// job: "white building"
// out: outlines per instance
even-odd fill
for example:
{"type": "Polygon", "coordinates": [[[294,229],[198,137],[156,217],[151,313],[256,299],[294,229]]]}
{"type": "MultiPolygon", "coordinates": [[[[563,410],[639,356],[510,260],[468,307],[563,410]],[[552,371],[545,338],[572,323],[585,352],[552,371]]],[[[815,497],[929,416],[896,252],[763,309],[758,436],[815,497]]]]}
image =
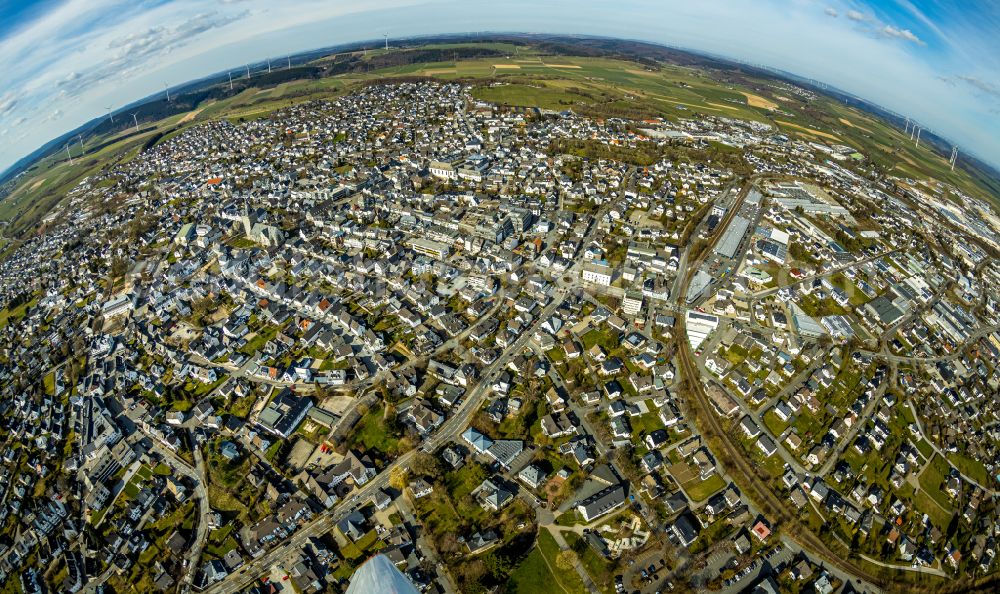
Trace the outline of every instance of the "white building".
{"type": "Polygon", "coordinates": [[[686,328],[689,342],[692,348],[697,349],[700,345],[718,326],[719,322],[719,318],[715,316],[689,311],[686,315],[686,328]]]}
{"type": "Polygon", "coordinates": [[[642,310],[643,302],[643,297],[641,293],[633,292],[630,291],[625,294],[622,301],[622,312],[628,316],[636,316],[642,310]]]}
{"type": "Polygon", "coordinates": [[[428,167],[428,172],[436,177],[444,179],[452,180],[457,178],[457,173],[454,167],[450,164],[438,161],[431,161],[428,167]]]}
{"type": "Polygon", "coordinates": [[[613,274],[613,269],[609,266],[605,264],[596,262],[588,262],[583,265],[582,278],[584,282],[588,282],[604,286],[610,286],[613,274]]]}

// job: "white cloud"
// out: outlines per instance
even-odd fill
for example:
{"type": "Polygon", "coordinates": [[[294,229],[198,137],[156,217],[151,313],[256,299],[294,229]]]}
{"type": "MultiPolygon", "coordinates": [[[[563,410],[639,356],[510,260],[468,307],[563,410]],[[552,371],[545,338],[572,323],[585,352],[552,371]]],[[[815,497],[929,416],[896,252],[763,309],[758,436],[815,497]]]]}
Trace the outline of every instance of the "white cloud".
{"type": "Polygon", "coordinates": [[[831,17],[836,18],[839,16],[839,13],[835,8],[831,7],[827,7],[824,12],[827,15],[831,17]]]}
{"type": "Polygon", "coordinates": [[[864,22],[870,19],[866,15],[856,10],[850,10],[845,13],[846,17],[851,20],[857,22],[864,22]]]}
{"type": "Polygon", "coordinates": [[[12,92],[8,92],[3,95],[0,95],[0,117],[7,114],[14,110],[18,103],[17,99],[12,92]]]}
{"type": "Polygon", "coordinates": [[[1000,89],[997,85],[974,76],[968,75],[959,75],[957,78],[971,86],[978,91],[990,97],[995,100],[1000,100],[1000,89]]]}
{"type": "Polygon", "coordinates": [[[935,33],[939,37],[946,42],[950,42],[949,36],[941,29],[939,25],[916,6],[908,0],[895,0],[898,5],[902,7],[927,28],[935,33]]]}
{"type": "Polygon", "coordinates": [[[882,34],[888,37],[901,39],[915,43],[919,45],[927,45],[908,29],[900,29],[891,25],[886,25],[880,30],[882,34]]]}

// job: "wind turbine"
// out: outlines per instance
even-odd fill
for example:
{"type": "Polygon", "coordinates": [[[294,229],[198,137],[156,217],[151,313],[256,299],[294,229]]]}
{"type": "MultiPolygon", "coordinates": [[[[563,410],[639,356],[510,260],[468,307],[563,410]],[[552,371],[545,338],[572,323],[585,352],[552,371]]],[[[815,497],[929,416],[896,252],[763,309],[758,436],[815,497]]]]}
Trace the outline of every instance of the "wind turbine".
{"type": "Polygon", "coordinates": [[[230,72],[228,72],[229,80],[229,84],[231,92],[233,89],[232,73],[230,72]]]}
{"type": "Polygon", "coordinates": [[[139,132],[139,128],[137,120],[137,113],[132,113],[133,118],[135,126],[136,132],[139,132]]]}
{"type": "Polygon", "coordinates": [[[271,72],[271,62],[269,58],[267,60],[268,70],[267,70],[270,75],[271,72]]]}
{"type": "Polygon", "coordinates": [[[384,34],[385,40],[385,50],[388,51],[388,33],[386,33],[384,34]]]}
{"type": "Polygon", "coordinates": [[[170,102],[169,85],[165,81],[164,86],[166,94],[166,99],[168,103],[170,102]]]}
{"type": "Polygon", "coordinates": [[[287,59],[287,69],[290,69],[291,66],[290,61],[290,56],[288,56],[287,59]]]}
{"type": "Polygon", "coordinates": [[[74,161],[71,155],[69,148],[69,144],[68,142],[65,146],[68,158],[72,166],[74,163],[74,161]]]}
{"type": "Polygon", "coordinates": [[[78,134],[77,136],[79,145],[80,145],[81,155],[83,155],[84,151],[84,149],[82,139],[82,134],[78,134]]]}
{"type": "Polygon", "coordinates": [[[250,72],[250,68],[248,64],[246,65],[247,75],[247,76],[248,81],[251,77],[250,72]]]}
{"type": "Polygon", "coordinates": [[[112,109],[109,105],[105,108],[108,112],[108,115],[111,123],[113,124],[114,123],[113,114],[111,110],[112,109]]]}

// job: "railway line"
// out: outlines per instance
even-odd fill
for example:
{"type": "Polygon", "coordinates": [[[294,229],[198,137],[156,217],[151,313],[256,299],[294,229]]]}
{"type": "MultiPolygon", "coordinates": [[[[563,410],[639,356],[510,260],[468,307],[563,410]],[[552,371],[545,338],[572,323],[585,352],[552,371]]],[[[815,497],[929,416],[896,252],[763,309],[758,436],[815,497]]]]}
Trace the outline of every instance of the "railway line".
{"type": "MultiPolygon", "coordinates": [[[[717,454],[723,454],[723,461],[743,492],[763,511],[791,530],[785,530],[789,537],[805,549],[815,554],[831,565],[850,575],[881,588],[886,585],[885,579],[871,574],[846,560],[844,554],[835,552],[825,543],[798,520],[797,515],[775,493],[773,487],[759,477],[756,468],[748,461],[739,445],[735,443],[713,411],[698,372],[689,343],[686,339],[686,322],[684,316],[678,316],[678,345],[677,356],[691,396],[687,401],[695,413],[695,422],[699,431],[709,442],[717,454]]],[[[722,233],[715,233],[713,239],[694,262],[689,264],[684,272],[680,290],[675,293],[678,299],[686,295],[691,278],[714,247],[722,233]]],[[[728,210],[720,228],[724,230],[740,207],[752,184],[748,183],[741,191],[736,201],[728,210]]]]}

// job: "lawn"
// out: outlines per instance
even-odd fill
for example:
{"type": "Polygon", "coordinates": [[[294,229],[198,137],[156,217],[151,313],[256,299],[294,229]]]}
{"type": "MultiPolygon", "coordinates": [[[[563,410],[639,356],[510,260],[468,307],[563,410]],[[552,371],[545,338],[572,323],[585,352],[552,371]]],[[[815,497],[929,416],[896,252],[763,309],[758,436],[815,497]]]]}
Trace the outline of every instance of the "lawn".
{"type": "Polygon", "coordinates": [[[781,477],[784,473],[784,468],[785,464],[784,460],[780,455],[776,453],[768,457],[764,457],[760,449],[754,446],[754,449],[760,461],[759,463],[762,468],[769,473],[772,477],[777,478],[781,477]]]}
{"type": "Polygon", "coordinates": [[[699,502],[705,500],[713,494],[725,487],[725,482],[718,473],[714,473],[704,481],[699,479],[682,484],[684,490],[692,500],[699,502]]]}
{"type": "Polygon", "coordinates": [[[541,85],[512,84],[493,87],[478,87],[473,90],[473,96],[478,99],[495,103],[558,110],[566,109],[568,105],[576,102],[587,103],[591,102],[588,97],[565,90],[549,88],[541,85]]]}
{"type": "Polygon", "coordinates": [[[248,355],[252,355],[256,353],[270,340],[275,337],[278,331],[278,327],[269,325],[254,334],[252,338],[248,339],[246,343],[240,352],[248,355]]]}
{"type": "Polygon", "coordinates": [[[984,465],[980,462],[960,453],[953,453],[948,456],[949,461],[964,475],[978,482],[980,485],[989,486],[992,481],[987,470],[984,465]]]}
{"type": "MultiPolygon", "coordinates": [[[[635,436],[644,436],[656,430],[666,428],[656,412],[651,412],[629,418],[635,436]]],[[[656,410],[651,407],[651,410],[656,410]]]]}
{"type": "Polygon", "coordinates": [[[532,594],[538,592],[549,592],[550,594],[586,592],[582,579],[574,569],[564,570],[559,568],[555,562],[560,549],[549,531],[544,529],[539,531],[536,545],[514,570],[509,577],[507,592],[512,593],[532,594]]]}
{"type": "Polygon", "coordinates": [[[917,441],[915,445],[921,454],[925,459],[929,458],[935,453],[932,447],[926,440],[921,438],[917,441]]]}
{"type": "Polygon", "coordinates": [[[362,445],[365,450],[376,450],[387,455],[391,455],[397,452],[400,440],[393,433],[383,418],[383,408],[379,406],[371,409],[357,423],[349,440],[352,446],[362,445]]]}
{"type": "Polygon", "coordinates": [[[601,592],[607,593],[614,592],[613,573],[613,566],[584,541],[582,537],[573,532],[566,532],[564,535],[571,549],[577,552],[580,560],[588,574],[601,592]]]}
{"type": "Polygon", "coordinates": [[[945,478],[949,472],[949,464],[939,455],[935,455],[931,461],[920,476],[919,480],[922,490],[926,492],[930,497],[942,507],[946,509],[951,509],[951,502],[949,498],[945,493],[943,489],[943,485],[945,478]]]}
{"type": "Polygon", "coordinates": [[[428,532],[435,535],[457,533],[461,533],[469,527],[484,525],[491,519],[470,493],[488,476],[486,470],[476,462],[470,462],[459,469],[446,474],[444,478],[444,488],[437,488],[428,496],[416,501],[417,512],[428,532]]]}
{"type": "Polygon", "coordinates": [[[950,506],[941,507],[929,494],[922,489],[914,491],[913,502],[915,509],[928,515],[934,525],[943,531],[948,525],[952,516],[952,511],[950,506]]]}
{"type": "Polygon", "coordinates": [[[28,308],[34,306],[38,301],[37,297],[16,307],[12,310],[8,310],[7,308],[0,310],[0,328],[4,327],[10,322],[16,322],[25,316],[28,308]]]}
{"type": "Polygon", "coordinates": [[[582,335],[581,340],[585,349],[588,350],[596,344],[600,346],[607,353],[617,350],[620,346],[617,332],[609,329],[601,330],[593,329],[582,335]]]}
{"type": "Polygon", "coordinates": [[[691,554],[697,554],[705,550],[713,544],[720,541],[731,533],[735,531],[735,527],[731,526],[727,520],[723,519],[717,519],[713,523],[699,533],[697,541],[691,545],[690,550],[691,554]]]}
{"type": "Polygon", "coordinates": [[[587,524],[580,515],[576,508],[573,508],[563,513],[556,518],[555,525],[569,527],[580,524],[587,524]]]}
{"type": "Polygon", "coordinates": [[[284,442],[280,440],[276,440],[268,446],[264,453],[265,457],[268,461],[273,463],[276,457],[280,451],[284,442]]]}
{"type": "Polygon", "coordinates": [[[103,518],[106,514],[111,508],[110,506],[106,506],[106,507],[100,510],[93,512],[90,517],[90,522],[92,526],[97,526],[101,522],[103,518]]]}
{"type": "Polygon", "coordinates": [[[238,548],[238,544],[232,534],[234,528],[234,524],[229,524],[219,529],[212,531],[209,535],[208,543],[206,544],[205,551],[209,554],[220,558],[230,551],[238,548]]]}
{"type": "Polygon", "coordinates": [[[555,347],[546,352],[546,354],[552,363],[559,363],[565,359],[565,350],[560,346],[555,347]]]}
{"type": "Polygon", "coordinates": [[[769,410],[763,416],[763,420],[765,425],[771,432],[774,437],[777,438],[787,429],[788,423],[779,419],[774,412],[769,410]]]}
{"type": "Polygon", "coordinates": [[[384,545],[379,541],[377,532],[373,529],[364,535],[355,542],[349,543],[340,549],[341,553],[345,559],[353,561],[367,556],[368,553],[381,549],[384,545]]]}
{"type": "Polygon", "coordinates": [[[126,484],[123,489],[123,494],[131,499],[135,499],[138,495],[141,489],[141,481],[137,482],[134,478],[133,480],[126,484]]]}
{"type": "MultiPolygon", "coordinates": [[[[249,473],[254,457],[247,454],[230,462],[219,453],[220,441],[213,441],[205,448],[206,452],[209,483],[220,485],[224,490],[233,491],[249,473]]],[[[268,449],[267,455],[273,447],[276,451],[281,445],[282,441],[275,441],[268,449]]]]}

